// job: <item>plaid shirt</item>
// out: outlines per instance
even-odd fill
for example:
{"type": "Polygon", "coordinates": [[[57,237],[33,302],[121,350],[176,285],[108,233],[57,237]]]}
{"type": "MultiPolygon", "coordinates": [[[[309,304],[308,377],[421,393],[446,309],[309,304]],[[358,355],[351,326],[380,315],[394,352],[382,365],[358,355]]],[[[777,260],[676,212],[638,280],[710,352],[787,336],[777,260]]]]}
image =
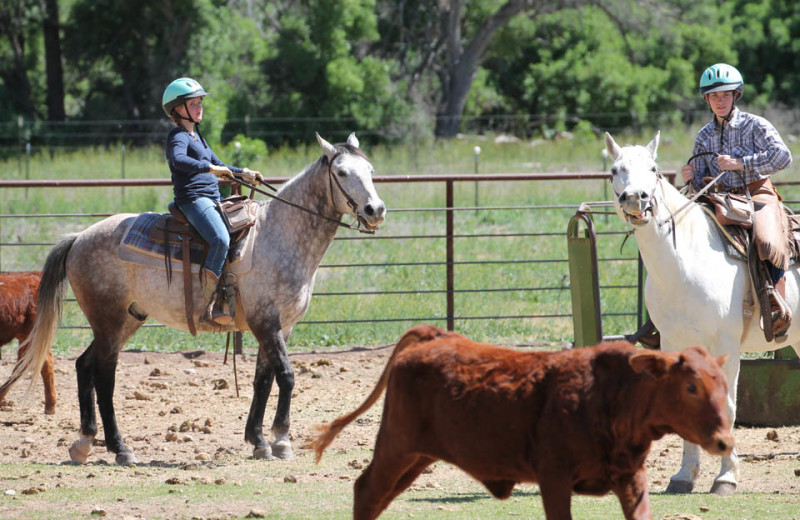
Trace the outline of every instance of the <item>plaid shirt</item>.
{"type": "MultiPolygon", "coordinates": [[[[767,177],[789,166],[792,160],[791,153],[772,124],[762,117],[741,111],[736,107],[729,122],[725,127],[718,124],[715,116],[713,121],[702,128],[697,135],[692,155],[704,152],[710,152],[742,159],[744,166],[743,170],[728,171],[718,182],[723,188],[734,189],[767,177]]],[[[715,155],[703,155],[692,160],[695,174],[694,187],[699,189],[703,187],[702,177],[715,177],[721,173],[715,155]]]]}

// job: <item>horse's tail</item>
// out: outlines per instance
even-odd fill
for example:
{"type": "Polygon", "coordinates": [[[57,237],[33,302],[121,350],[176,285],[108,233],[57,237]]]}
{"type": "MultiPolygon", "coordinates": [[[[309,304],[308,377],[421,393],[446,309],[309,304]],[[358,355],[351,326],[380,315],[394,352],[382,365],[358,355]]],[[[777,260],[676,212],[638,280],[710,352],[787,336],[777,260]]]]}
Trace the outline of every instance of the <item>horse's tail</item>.
{"type": "Polygon", "coordinates": [[[0,393],[4,394],[11,385],[26,373],[30,373],[32,376],[26,392],[26,399],[31,393],[36,383],[35,375],[41,371],[42,367],[51,351],[51,348],[61,316],[63,299],[66,286],[66,257],[79,234],[70,234],[58,242],[49,253],[43,269],[37,304],[36,316],[32,330],[27,339],[20,345],[20,349],[27,347],[9,378],[0,388],[0,393]]]}
{"type": "Polygon", "coordinates": [[[373,406],[383,393],[387,385],[393,362],[399,352],[411,345],[421,342],[429,341],[447,333],[437,327],[429,325],[421,325],[408,330],[397,343],[374,389],[366,399],[357,409],[350,413],[339,417],[329,424],[316,427],[318,435],[307,447],[313,448],[316,454],[316,463],[320,461],[324,451],[341,431],[348,425],[373,406]]]}

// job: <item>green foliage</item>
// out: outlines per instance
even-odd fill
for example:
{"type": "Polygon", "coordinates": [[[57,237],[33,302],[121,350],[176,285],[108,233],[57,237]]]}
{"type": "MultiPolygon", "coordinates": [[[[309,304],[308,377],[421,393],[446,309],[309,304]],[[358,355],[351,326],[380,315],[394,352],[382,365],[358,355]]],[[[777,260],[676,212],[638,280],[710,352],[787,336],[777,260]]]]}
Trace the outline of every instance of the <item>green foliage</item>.
{"type": "MultiPolygon", "coordinates": [[[[449,41],[447,11],[432,0],[323,0],[264,2],[235,2],[228,0],[144,0],[130,3],[107,0],[60,0],[66,112],[70,120],[163,120],[159,101],[165,85],[177,76],[195,76],[210,92],[203,131],[211,142],[228,142],[238,134],[261,138],[272,147],[303,144],[315,131],[344,133],[355,128],[369,141],[413,141],[431,133],[451,79],[446,57],[466,47],[504,3],[496,0],[461,0],[453,5],[461,11],[458,41],[449,41]]],[[[543,11],[528,10],[510,19],[495,35],[471,78],[465,113],[479,132],[495,129],[523,136],[539,133],[549,137],[583,123],[582,130],[637,128],[686,121],[705,106],[697,93],[697,76],[709,64],[722,61],[738,66],[745,76],[745,103],[759,111],[775,103],[796,107],[800,80],[800,14],[791,0],[662,1],[606,0],[592,3],[581,0],[566,8],[551,4],[543,11]]],[[[0,121],[15,121],[18,113],[33,121],[47,114],[42,2],[25,0],[0,7],[0,121]]],[[[101,128],[83,136],[84,142],[114,142],[101,128]]],[[[0,131],[5,148],[18,144],[19,136],[12,127],[0,131]]],[[[72,144],[79,134],[45,140],[49,144],[72,144]]],[[[133,144],[156,140],[161,132],[149,130],[133,144]]]]}

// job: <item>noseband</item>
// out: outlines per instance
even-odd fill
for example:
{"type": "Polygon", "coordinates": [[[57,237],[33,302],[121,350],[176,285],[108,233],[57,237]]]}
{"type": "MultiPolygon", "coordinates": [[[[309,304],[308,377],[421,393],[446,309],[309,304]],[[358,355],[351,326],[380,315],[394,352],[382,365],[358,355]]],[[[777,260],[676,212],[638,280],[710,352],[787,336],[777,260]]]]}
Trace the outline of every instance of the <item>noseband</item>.
{"type": "MultiPolygon", "coordinates": [[[[347,204],[354,213],[358,222],[358,230],[361,231],[361,226],[367,227],[366,221],[359,211],[358,205],[354,199],[346,192],[333,170],[333,162],[344,152],[338,151],[328,162],[328,169],[331,197],[333,194],[333,184],[335,183],[339,190],[346,200],[347,204]]],[[[362,232],[369,232],[368,229],[362,232]]]]}

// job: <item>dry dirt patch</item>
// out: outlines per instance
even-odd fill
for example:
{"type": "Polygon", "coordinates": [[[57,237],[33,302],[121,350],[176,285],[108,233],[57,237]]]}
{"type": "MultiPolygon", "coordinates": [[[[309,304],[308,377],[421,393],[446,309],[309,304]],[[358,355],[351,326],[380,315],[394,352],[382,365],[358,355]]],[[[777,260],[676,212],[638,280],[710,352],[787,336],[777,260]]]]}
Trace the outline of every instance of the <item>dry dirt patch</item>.
{"type": "MultiPolygon", "coordinates": [[[[264,464],[286,464],[282,462],[250,464],[251,447],[242,440],[251,398],[255,357],[249,355],[237,357],[239,396],[230,358],[224,366],[222,353],[209,352],[178,353],[122,352],[117,370],[115,401],[118,421],[123,437],[140,461],[140,469],[121,473],[119,478],[150,479],[164,483],[169,477],[210,481],[299,479],[303,481],[353,479],[368,461],[362,453],[372,445],[380,419],[381,405],[376,405],[339,436],[329,451],[341,454],[351,450],[362,452],[337,470],[320,470],[303,446],[313,437],[315,427],[357,407],[375,384],[390,353],[390,348],[366,348],[290,355],[297,376],[292,405],[292,434],[296,460],[273,475],[265,477],[264,464]],[[174,468],[199,470],[174,477],[174,468]]],[[[60,465],[69,459],[67,449],[77,439],[79,423],[74,357],[56,358],[56,378],[59,396],[56,415],[44,416],[40,383],[28,409],[20,405],[24,384],[18,384],[9,395],[12,404],[0,408],[0,463],[60,465]]],[[[800,428],[737,428],[735,434],[741,461],[740,492],[797,493],[800,488],[800,428]]],[[[102,475],[96,465],[114,466],[114,457],[102,445],[102,428],[88,466],[59,471],[56,483],[39,484],[33,474],[0,481],[0,494],[12,489],[16,494],[44,492],[48,486],[76,487],[96,485],[90,475],[102,475]]],[[[648,460],[652,492],[662,491],[680,464],[681,439],[669,435],[654,445],[648,460]]],[[[457,478],[452,467],[439,463],[431,474],[423,475],[416,485],[433,487],[443,480],[457,478]]],[[[704,454],[698,491],[707,492],[719,467],[718,461],[704,454]]],[[[278,388],[274,387],[267,408],[265,430],[271,425],[278,388]]],[[[12,368],[8,349],[0,367],[0,379],[5,379],[12,368]]],[[[226,516],[226,506],[221,503],[216,513],[226,516]]],[[[181,512],[163,515],[182,519],[181,512]]],[[[146,508],[138,517],[149,518],[146,508]]]]}

